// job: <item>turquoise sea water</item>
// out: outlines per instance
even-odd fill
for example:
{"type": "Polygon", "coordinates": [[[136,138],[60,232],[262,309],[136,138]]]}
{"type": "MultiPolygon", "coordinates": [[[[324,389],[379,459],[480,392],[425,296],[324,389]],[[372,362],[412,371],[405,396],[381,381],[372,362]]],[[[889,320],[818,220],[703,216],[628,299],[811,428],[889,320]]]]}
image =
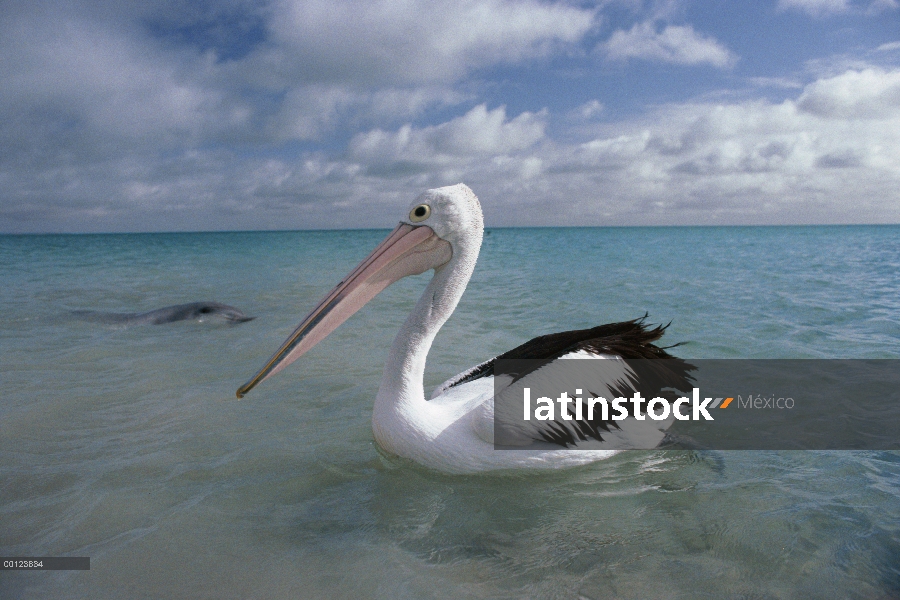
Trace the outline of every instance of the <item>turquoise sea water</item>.
{"type": "MultiPolygon", "coordinates": [[[[311,307],[386,235],[384,231],[300,232],[0,237],[0,556],[91,556],[89,572],[0,572],[0,598],[900,598],[900,454],[889,452],[744,452],[630,451],[591,466],[558,473],[508,477],[443,475],[381,455],[371,439],[370,411],[390,341],[425,284],[427,274],[393,285],[305,357],[237,402],[233,392],[264,362],[311,307]],[[209,299],[239,307],[257,320],[233,326],[213,321],[127,327],[76,321],[66,312],[82,309],[134,312],[209,299]]],[[[426,376],[428,386],[539,334],[650,315],[651,322],[673,322],[665,337],[684,358],[900,358],[900,227],[707,228],[495,229],[486,236],[479,265],[458,310],[435,341],[426,376]]]]}

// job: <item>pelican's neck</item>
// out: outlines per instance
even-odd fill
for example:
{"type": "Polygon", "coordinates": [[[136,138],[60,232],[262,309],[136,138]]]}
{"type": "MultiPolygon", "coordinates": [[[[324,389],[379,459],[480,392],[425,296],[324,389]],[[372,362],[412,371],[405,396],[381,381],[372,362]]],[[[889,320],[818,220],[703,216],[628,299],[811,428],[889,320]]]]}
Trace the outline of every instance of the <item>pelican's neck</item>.
{"type": "Polygon", "coordinates": [[[433,277],[392,343],[374,408],[376,415],[385,411],[393,412],[400,408],[425,401],[423,379],[427,356],[433,341],[440,329],[452,314],[464,292],[473,271],[478,252],[477,247],[474,254],[454,251],[454,255],[448,263],[436,269],[433,277]]]}

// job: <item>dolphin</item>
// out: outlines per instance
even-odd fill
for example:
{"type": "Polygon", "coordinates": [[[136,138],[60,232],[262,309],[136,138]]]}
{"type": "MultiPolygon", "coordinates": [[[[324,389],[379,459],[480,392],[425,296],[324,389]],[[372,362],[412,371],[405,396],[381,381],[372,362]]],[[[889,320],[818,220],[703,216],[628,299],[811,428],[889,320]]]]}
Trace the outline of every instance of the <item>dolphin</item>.
{"type": "Polygon", "coordinates": [[[85,310],[71,311],[72,315],[79,319],[97,323],[130,325],[147,324],[155,325],[190,319],[202,319],[208,317],[216,317],[232,323],[246,322],[255,318],[246,316],[242,311],[234,307],[216,302],[194,302],[185,304],[169,306],[144,313],[116,313],[85,310]]]}

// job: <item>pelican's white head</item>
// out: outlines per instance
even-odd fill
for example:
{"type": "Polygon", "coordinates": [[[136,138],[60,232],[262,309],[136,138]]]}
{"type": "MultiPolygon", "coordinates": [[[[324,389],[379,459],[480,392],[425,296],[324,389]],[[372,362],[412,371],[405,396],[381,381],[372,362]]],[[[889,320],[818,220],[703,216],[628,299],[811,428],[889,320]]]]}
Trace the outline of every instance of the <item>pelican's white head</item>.
{"type": "Polygon", "coordinates": [[[411,203],[409,212],[400,222],[415,226],[428,226],[440,238],[450,243],[454,250],[470,250],[474,248],[476,252],[480,249],[484,226],[482,209],[479,200],[469,187],[461,183],[456,185],[428,190],[411,203]]]}
{"type": "Polygon", "coordinates": [[[479,201],[470,188],[463,184],[428,190],[416,199],[393,232],[313,309],[260,371],[236,391],[239,398],[267,377],[276,373],[308,351],[384,289],[394,282],[409,275],[419,274],[431,269],[441,272],[442,298],[433,297],[434,305],[428,310],[439,309],[441,321],[432,324],[439,327],[454,309],[475,266],[483,237],[483,216],[479,201]]]}

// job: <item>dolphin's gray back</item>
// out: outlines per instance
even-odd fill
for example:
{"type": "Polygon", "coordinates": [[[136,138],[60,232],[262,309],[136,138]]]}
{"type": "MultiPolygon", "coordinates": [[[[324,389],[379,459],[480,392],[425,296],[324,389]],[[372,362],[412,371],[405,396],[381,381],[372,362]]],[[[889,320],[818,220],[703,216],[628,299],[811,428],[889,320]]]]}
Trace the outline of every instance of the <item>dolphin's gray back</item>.
{"type": "Polygon", "coordinates": [[[240,322],[252,320],[237,308],[216,302],[196,302],[170,306],[142,313],[119,313],[82,310],[72,311],[73,316],[86,321],[107,324],[135,325],[144,324],[161,324],[184,320],[201,318],[205,316],[219,316],[233,322],[240,322]]]}

